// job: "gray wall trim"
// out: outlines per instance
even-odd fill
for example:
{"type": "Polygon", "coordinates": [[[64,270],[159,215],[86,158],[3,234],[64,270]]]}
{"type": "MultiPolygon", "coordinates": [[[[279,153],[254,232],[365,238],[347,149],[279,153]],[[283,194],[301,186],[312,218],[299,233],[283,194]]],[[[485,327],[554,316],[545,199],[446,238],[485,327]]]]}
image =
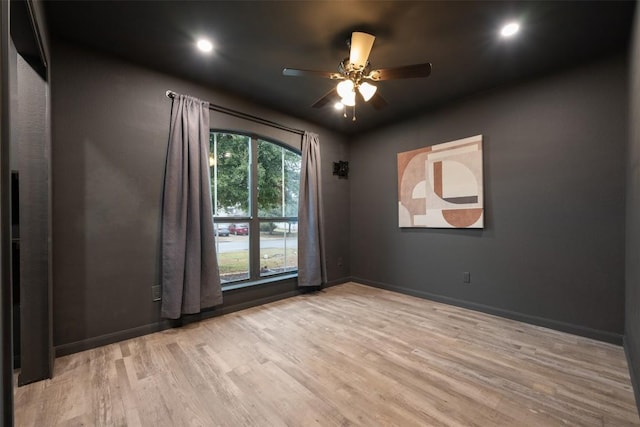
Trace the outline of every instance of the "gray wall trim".
{"type": "Polygon", "coordinates": [[[20,255],[20,355],[21,368],[18,384],[22,385],[51,377],[52,369],[51,312],[50,283],[50,227],[50,191],[49,184],[50,151],[49,140],[47,101],[47,84],[31,66],[18,54],[17,68],[18,72],[18,106],[15,124],[18,140],[19,201],[20,255]]]}
{"type": "Polygon", "coordinates": [[[55,356],[59,357],[107,345],[169,329],[180,327],[195,322],[239,311],[253,307],[288,298],[302,294],[303,290],[293,290],[287,292],[243,302],[228,306],[224,306],[203,312],[196,315],[186,316],[177,320],[163,320],[150,324],[86,339],[66,344],[55,346],[55,356]]]}
{"type": "Polygon", "coordinates": [[[477,311],[538,326],[544,327],[581,336],[618,345],[622,345],[623,341],[622,335],[610,332],[593,329],[581,326],[525,314],[490,306],[444,296],[437,295],[427,292],[370,280],[358,277],[352,277],[352,281],[374,287],[434,301],[477,311]]]}
{"type": "Polygon", "coordinates": [[[126,340],[176,327],[172,321],[166,320],[147,325],[138,327],[86,339],[81,341],[55,346],[55,356],[59,357],[83,351],[126,340]]]}
{"type": "Polygon", "coordinates": [[[426,293],[501,309],[500,315],[515,317],[508,312],[523,314],[518,319],[620,344],[624,331],[624,273],[625,211],[625,157],[628,121],[628,65],[625,57],[616,55],[597,62],[471,97],[441,109],[353,140],[350,146],[351,217],[350,222],[351,250],[350,275],[419,290],[426,293]],[[483,134],[483,158],[486,224],[483,230],[460,229],[398,228],[397,175],[397,153],[477,134],[483,134]],[[464,283],[464,272],[470,272],[472,285],[464,283]]]}
{"type": "Polygon", "coordinates": [[[629,73],[630,79],[628,91],[630,95],[629,104],[629,134],[626,157],[626,207],[625,252],[626,259],[625,268],[625,352],[627,356],[628,364],[637,404],[640,408],[640,333],[640,267],[638,263],[638,257],[640,253],[640,123],[637,119],[640,109],[640,8],[636,8],[629,62],[630,62],[629,73]]]}
{"type": "MultiPolygon", "coordinates": [[[[295,289],[272,295],[236,303],[228,306],[224,306],[203,312],[196,315],[190,315],[178,320],[163,320],[146,325],[132,328],[82,340],[66,344],[55,346],[55,356],[59,357],[79,352],[161,331],[177,327],[197,321],[203,320],[265,304],[296,296],[305,293],[305,289],[295,289]]],[[[344,277],[327,283],[326,287],[336,286],[351,281],[351,277],[344,277]]],[[[246,292],[241,288],[236,290],[229,290],[225,292],[225,296],[233,292],[239,293],[246,292]]]]}
{"type": "Polygon", "coordinates": [[[329,281],[323,286],[324,288],[331,287],[350,282],[351,281],[351,277],[343,277],[341,278],[329,281]]]}
{"type": "Polygon", "coordinates": [[[9,52],[9,2],[2,1],[0,5],[0,191],[0,326],[2,343],[0,351],[0,385],[2,389],[2,399],[0,403],[0,425],[7,426],[13,426],[13,371],[12,318],[12,303],[11,262],[10,253],[11,247],[10,228],[10,137],[9,128],[10,118],[9,114],[10,100],[9,68],[15,64],[9,64],[10,57],[9,52]]]}
{"type": "Polygon", "coordinates": [[[627,362],[629,369],[630,377],[636,403],[636,407],[639,411],[640,416],[640,390],[638,382],[639,374],[635,369],[634,360],[637,360],[633,353],[632,346],[630,346],[628,342],[629,340],[627,335],[625,334],[623,341],[623,345],[627,362]]]}
{"type": "MultiPolygon", "coordinates": [[[[332,173],[332,162],[338,159],[348,160],[347,137],[316,125],[260,107],[246,100],[123,61],[113,56],[55,41],[51,44],[52,180],[54,198],[52,212],[54,307],[54,345],[58,348],[83,348],[75,343],[98,341],[113,334],[128,333],[161,322],[158,302],[154,301],[152,289],[159,284],[160,215],[163,177],[165,166],[171,102],[165,95],[167,89],[213,101],[220,105],[319,134],[322,147],[323,191],[327,224],[326,232],[328,280],[334,281],[349,274],[349,181],[337,179],[332,173]]],[[[301,136],[212,111],[211,127],[255,133],[299,150],[301,136]]],[[[232,306],[282,294],[297,289],[294,279],[284,284],[273,283],[224,292],[224,306],[232,306]]]]}

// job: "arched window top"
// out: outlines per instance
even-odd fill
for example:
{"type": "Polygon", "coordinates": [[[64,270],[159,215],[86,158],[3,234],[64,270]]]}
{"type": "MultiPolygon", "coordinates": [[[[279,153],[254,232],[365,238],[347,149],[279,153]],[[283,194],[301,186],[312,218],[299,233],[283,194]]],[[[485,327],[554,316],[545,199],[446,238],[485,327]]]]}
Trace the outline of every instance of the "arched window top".
{"type": "Polygon", "coordinates": [[[219,265],[223,282],[258,280],[266,276],[289,273],[297,270],[297,222],[300,167],[301,158],[300,153],[284,144],[252,135],[212,130],[210,136],[210,149],[209,162],[211,169],[211,188],[216,229],[219,265]]]}

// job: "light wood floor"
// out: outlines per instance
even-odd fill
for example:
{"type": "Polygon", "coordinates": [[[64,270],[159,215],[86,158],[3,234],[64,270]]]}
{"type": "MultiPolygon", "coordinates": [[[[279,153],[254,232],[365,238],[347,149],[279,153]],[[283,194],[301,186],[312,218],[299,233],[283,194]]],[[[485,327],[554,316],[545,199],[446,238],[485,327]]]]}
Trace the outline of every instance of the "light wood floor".
{"type": "Polygon", "coordinates": [[[314,426],[497,426],[615,426],[640,425],[622,348],[592,340],[356,284],[344,284],[313,295],[300,296],[197,323],[184,328],[162,332],[57,359],[54,379],[15,389],[16,426],[314,426]]]}

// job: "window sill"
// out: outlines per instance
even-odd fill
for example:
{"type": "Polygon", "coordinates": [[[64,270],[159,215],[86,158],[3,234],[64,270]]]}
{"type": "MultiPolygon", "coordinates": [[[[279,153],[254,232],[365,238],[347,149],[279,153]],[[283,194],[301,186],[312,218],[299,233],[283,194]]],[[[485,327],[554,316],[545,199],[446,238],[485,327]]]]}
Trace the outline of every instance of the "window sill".
{"type": "Polygon", "coordinates": [[[221,287],[223,292],[239,289],[262,285],[281,281],[291,279],[297,278],[298,276],[297,271],[296,273],[286,274],[268,277],[253,281],[237,283],[228,284],[221,287]]]}

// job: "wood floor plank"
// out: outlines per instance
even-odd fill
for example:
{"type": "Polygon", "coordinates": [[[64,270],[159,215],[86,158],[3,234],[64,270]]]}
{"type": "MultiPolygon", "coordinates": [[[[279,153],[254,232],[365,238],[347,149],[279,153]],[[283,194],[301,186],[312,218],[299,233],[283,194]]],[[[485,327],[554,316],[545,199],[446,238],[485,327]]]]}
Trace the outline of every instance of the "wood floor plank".
{"type": "Polygon", "coordinates": [[[622,347],[472,311],[348,282],[313,294],[308,294],[56,359],[55,378],[15,389],[16,427],[90,426],[170,427],[184,426],[636,426],[640,424],[622,347]]]}

